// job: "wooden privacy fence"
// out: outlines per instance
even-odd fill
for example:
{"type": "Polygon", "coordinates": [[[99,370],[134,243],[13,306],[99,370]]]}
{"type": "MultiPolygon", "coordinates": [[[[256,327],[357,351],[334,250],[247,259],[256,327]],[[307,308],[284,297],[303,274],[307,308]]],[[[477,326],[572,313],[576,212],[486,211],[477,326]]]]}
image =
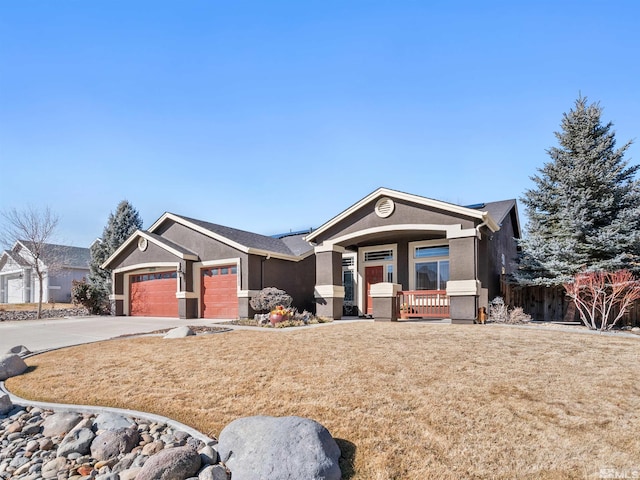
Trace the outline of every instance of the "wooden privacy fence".
{"type": "MultiPolygon", "coordinates": [[[[535,320],[544,321],[580,322],[579,314],[570,298],[566,296],[564,288],[560,287],[528,286],[524,287],[503,281],[501,285],[502,295],[506,304],[512,307],[520,307],[535,320]]],[[[616,325],[620,326],[640,326],[640,299],[632,305],[616,325]]],[[[616,315],[617,311],[612,313],[616,315]]]]}

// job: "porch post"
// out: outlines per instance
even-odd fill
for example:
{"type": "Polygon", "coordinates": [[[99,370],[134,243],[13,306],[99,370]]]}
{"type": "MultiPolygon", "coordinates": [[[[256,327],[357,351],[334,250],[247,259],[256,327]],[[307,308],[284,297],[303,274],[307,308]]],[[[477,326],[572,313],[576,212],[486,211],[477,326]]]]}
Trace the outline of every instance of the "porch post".
{"type": "Polygon", "coordinates": [[[452,323],[461,324],[472,324],[476,318],[481,284],[477,277],[477,235],[474,230],[472,236],[468,236],[449,239],[450,265],[450,279],[447,283],[446,291],[450,299],[450,314],[452,323]]]}
{"type": "Polygon", "coordinates": [[[117,273],[113,272],[112,275],[112,293],[109,297],[111,310],[111,315],[118,316],[124,316],[124,273],[117,273]]]}
{"type": "Polygon", "coordinates": [[[344,287],[342,284],[342,255],[345,250],[344,248],[336,245],[320,245],[315,247],[316,265],[316,281],[314,294],[316,305],[316,315],[323,316],[335,319],[340,319],[343,311],[344,291],[344,287]]]}
{"type": "Polygon", "coordinates": [[[400,284],[381,282],[370,286],[370,294],[372,298],[373,308],[373,316],[375,321],[398,321],[397,293],[402,289],[400,284]]]}

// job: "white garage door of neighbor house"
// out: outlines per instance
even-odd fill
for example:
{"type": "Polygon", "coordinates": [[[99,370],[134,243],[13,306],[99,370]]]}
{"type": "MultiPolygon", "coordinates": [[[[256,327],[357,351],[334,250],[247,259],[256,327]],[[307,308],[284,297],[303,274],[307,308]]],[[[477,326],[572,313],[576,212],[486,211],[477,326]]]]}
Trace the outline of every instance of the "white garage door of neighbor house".
{"type": "Polygon", "coordinates": [[[7,303],[23,303],[23,299],[22,278],[17,278],[7,279],[7,303]]]}

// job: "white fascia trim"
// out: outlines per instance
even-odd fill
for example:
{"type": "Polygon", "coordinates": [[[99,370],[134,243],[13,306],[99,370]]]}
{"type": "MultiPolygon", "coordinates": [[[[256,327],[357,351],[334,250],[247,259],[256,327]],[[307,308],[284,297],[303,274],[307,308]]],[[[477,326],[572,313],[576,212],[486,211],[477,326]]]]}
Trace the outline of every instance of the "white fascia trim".
{"type": "Polygon", "coordinates": [[[344,298],[345,292],[344,286],[330,285],[316,285],[315,287],[314,294],[315,298],[344,298]]]}
{"type": "Polygon", "coordinates": [[[319,246],[314,247],[314,253],[316,254],[326,252],[337,252],[343,254],[347,251],[344,247],[330,243],[324,243],[321,245],[317,245],[319,246]]]}
{"type": "Polygon", "coordinates": [[[446,292],[448,296],[475,296],[479,295],[481,287],[480,281],[476,280],[454,280],[456,281],[449,280],[447,283],[446,292]]]}
{"type": "Polygon", "coordinates": [[[137,264],[134,265],[123,267],[113,270],[113,273],[121,273],[133,271],[138,270],[145,270],[148,272],[154,271],[150,269],[165,268],[172,268],[177,270],[180,264],[179,262],[172,263],[168,262],[151,262],[147,263],[137,264]]]}
{"type": "Polygon", "coordinates": [[[125,300],[125,295],[123,294],[110,294],[109,296],[109,300],[115,301],[120,300],[125,300]]]}
{"type": "Polygon", "coordinates": [[[387,282],[383,282],[379,283],[370,285],[370,296],[372,297],[383,298],[396,297],[398,292],[401,291],[402,287],[400,284],[391,283],[387,282]]]}
{"type": "Polygon", "coordinates": [[[387,196],[419,204],[478,219],[487,222],[487,225],[494,231],[499,230],[499,227],[486,211],[481,211],[428,198],[384,188],[379,188],[326,223],[305,237],[305,241],[311,241],[319,235],[378,197],[387,196]]]}

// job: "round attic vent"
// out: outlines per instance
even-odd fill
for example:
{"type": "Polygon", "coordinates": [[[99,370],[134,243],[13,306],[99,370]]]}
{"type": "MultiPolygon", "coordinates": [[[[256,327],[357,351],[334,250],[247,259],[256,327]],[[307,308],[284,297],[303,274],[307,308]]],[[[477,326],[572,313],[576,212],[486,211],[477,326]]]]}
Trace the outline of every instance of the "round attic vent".
{"type": "Polygon", "coordinates": [[[390,216],[393,212],[395,207],[393,200],[387,197],[379,199],[375,206],[375,211],[378,216],[382,218],[386,218],[390,216]]]}
{"type": "Polygon", "coordinates": [[[143,237],[140,237],[138,241],[138,247],[140,251],[144,251],[147,249],[148,243],[147,239],[143,237]]]}

